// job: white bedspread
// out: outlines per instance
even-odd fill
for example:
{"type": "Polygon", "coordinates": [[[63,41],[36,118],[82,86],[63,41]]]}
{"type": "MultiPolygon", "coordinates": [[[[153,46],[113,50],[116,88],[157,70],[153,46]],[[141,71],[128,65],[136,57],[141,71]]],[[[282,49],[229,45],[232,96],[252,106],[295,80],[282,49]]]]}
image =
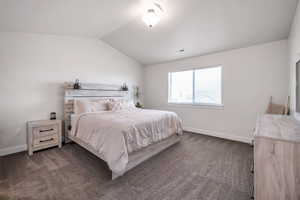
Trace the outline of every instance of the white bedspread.
{"type": "Polygon", "coordinates": [[[71,134],[92,146],[102,157],[108,164],[108,165],[113,172],[121,175],[124,171],[128,162],[128,154],[154,143],[176,134],[182,134],[182,124],[180,118],[175,113],[171,112],[154,110],[138,109],[131,110],[107,111],[92,113],[86,113],[79,115],[73,124],[71,134]]]}

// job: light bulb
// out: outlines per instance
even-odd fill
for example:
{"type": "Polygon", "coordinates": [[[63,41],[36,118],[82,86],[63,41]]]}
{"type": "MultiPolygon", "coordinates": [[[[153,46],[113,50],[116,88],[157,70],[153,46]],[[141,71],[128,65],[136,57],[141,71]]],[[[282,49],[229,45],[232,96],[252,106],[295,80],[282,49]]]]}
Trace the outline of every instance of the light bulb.
{"type": "Polygon", "coordinates": [[[142,19],[143,19],[143,20],[146,24],[146,25],[150,27],[150,28],[154,26],[160,21],[160,17],[156,14],[154,9],[149,9],[145,15],[144,15],[142,19]]]}

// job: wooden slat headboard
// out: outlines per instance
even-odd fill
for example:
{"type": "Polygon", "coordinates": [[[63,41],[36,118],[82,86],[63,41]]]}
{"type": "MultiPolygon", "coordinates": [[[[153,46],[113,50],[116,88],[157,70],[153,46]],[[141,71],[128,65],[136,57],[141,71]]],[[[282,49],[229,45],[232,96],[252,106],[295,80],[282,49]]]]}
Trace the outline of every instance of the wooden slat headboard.
{"type": "Polygon", "coordinates": [[[104,84],[86,83],[81,83],[81,88],[79,89],[74,89],[74,82],[65,82],[64,85],[65,94],[64,95],[64,111],[65,133],[65,142],[68,142],[67,137],[71,124],[71,116],[74,112],[74,100],[77,99],[122,99],[129,100],[129,93],[130,92],[121,90],[121,85],[108,85],[104,84]]]}

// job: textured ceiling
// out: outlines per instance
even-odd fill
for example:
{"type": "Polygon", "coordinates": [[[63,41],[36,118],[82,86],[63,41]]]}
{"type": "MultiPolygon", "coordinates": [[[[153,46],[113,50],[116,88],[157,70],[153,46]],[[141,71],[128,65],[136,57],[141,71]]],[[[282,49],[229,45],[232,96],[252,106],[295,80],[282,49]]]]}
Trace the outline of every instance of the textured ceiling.
{"type": "Polygon", "coordinates": [[[132,57],[144,64],[150,64],[168,61],[186,57],[201,55],[231,49],[287,38],[298,0],[163,0],[166,11],[159,24],[151,29],[144,24],[141,18],[143,6],[148,0],[0,0],[0,31],[10,31],[40,33],[63,35],[84,36],[96,37],[105,41],[115,48],[132,57]],[[185,52],[178,52],[184,48],[185,52]]]}

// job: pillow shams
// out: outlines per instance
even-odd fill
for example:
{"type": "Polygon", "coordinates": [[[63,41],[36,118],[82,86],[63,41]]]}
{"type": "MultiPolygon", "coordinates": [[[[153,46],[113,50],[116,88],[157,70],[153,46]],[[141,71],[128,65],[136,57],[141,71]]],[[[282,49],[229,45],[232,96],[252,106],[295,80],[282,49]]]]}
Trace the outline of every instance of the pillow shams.
{"type": "Polygon", "coordinates": [[[74,103],[74,113],[77,114],[92,112],[105,111],[109,110],[108,109],[108,100],[103,99],[105,100],[100,99],[102,100],[75,100],[74,103]]]}
{"type": "Polygon", "coordinates": [[[108,102],[108,109],[112,111],[122,110],[126,110],[135,109],[135,107],[133,103],[131,102],[126,101],[122,100],[118,101],[112,101],[108,102]]]}

